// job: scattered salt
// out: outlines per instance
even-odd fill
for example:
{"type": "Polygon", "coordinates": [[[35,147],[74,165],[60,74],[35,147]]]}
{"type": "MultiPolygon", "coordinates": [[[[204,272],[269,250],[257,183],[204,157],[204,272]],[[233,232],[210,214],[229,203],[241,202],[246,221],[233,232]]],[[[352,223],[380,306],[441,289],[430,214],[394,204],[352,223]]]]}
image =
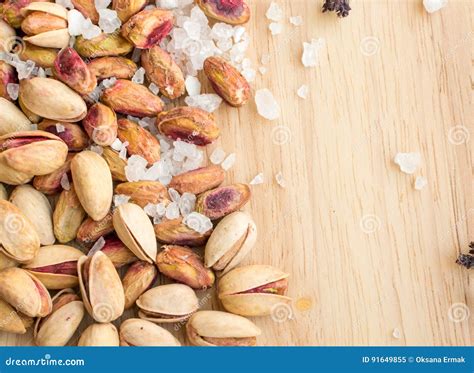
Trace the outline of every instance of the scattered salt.
{"type": "Polygon", "coordinates": [[[114,195],[114,206],[117,207],[123,204],[128,203],[131,197],[127,195],[117,194],[118,195],[114,195]]]}
{"type": "Polygon", "coordinates": [[[281,34],[283,30],[283,26],[281,23],[273,22],[269,24],[269,30],[270,30],[272,35],[276,35],[281,34]]]}
{"type": "Polygon", "coordinates": [[[68,9],[73,9],[74,7],[74,6],[71,1],[72,0],[55,0],[55,3],[64,7],[68,9]]]}
{"type": "Polygon", "coordinates": [[[97,10],[106,9],[107,9],[111,2],[111,0],[95,0],[94,3],[97,10]]]}
{"type": "Polygon", "coordinates": [[[305,67],[316,67],[319,59],[319,54],[325,43],[323,38],[319,38],[317,39],[312,39],[311,43],[303,42],[304,49],[302,57],[302,62],[305,67]]]}
{"type": "Polygon", "coordinates": [[[157,2],[157,6],[163,9],[174,9],[179,7],[179,0],[158,0],[157,2]]]}
{"type": "Polygon", "coordinates": [[[209,160],[210,158],[211,163],[215,164],[216,165],[221,164],[224,160],[226,155],[225,151],[221,148],[216,148],[211,154],[209,160]]]}
{"type": "Polygon", "coordinates": [[[117,137],[111,145],[110,145],[112,149],[116,151],[120,151],[122,148],[122,143],[120,139],[118,138],[117,137]]]}
{"type": "Polygon", "coordinates": [[[132,78],[132,82],[134,82],[138,84],[142,84],[144,83],[145,73],[145,69],[142,67],[141,67],[138,69],[137,70],[132,78]]]}
{"type": "Polygon", "coordinates": [[[255,101],[257,106],[257,110],[260,115],[265,118],[269,120],[274,120],[279,118],[281,109],[279,105],[276,101],[271,91],[265,88],[257,91],[255,95],[255,101]]]}
{"type": "Polygon", "coordinates": [[[82,34],[83,26],[83,25],[86,20],[82,13],[75,9],[73,9],[68,12],[68,31],[71,36],[78,36],[82,34]]]}
{"type": "Polygon", "coordinates": [[[221,163],[221,167],[225,170],[227,171],[228,170],[235,164],[236,159],[236,155],[235,153],[231,153],[231,154],[227,156],[223,162],[221,163]]]}
{"type": "Polygon", "coordinates": [[[263,66],[259,67],[259,70],[260,74],[265,75],[267,72],[267,68],[263,66]]]}
{"type": "Polygon", "coordinates": [[[449,0],[423,0],[423,4],[425,8],[428,13],[433,13],[441,9],[447,5],[448,1],[449,0]]]}
{"type": "Polygon", "coordinates": [[[284,13],[283,15],[283,11],[281,8],[277,3],[273,2],[272,2],[266,13],[266,17],[271,20],[274,21],[279,21],[283,19],[284,13]]]}
{"type": "Polygon", "coordinates": [[[61,133],[65,132],[65,128],[64,125],[63,125],[60,123],[56,123],[56,126],[55,124],[56,131],[57,133],[61,133]]]}
{"type": "Polygon", "coordinates": [[[254,177],[250,182],[249,184],[252,185],[256,185],[263,184],[264,182],[264,177],[263,173],[260,173],[254,177]]]}
{"type": "Polygon", "coordinates": [[[13,83],[8,83],[6,89],[7,87],[7,92],[9,96],[12,100],[16,100],[18,98],[19,90],[19,84],[13,83]]]}
{"type": "Polygon", "coordinates": [[[278,172],[275,176],[276,181],[279,186],[283,188],[287,187],[286,186],[286,183],[281,172],[278,172]]]}
{"type": "Polygon", "coordinates": [[[186,216],[183,220],[183,223],[191,229],[199,233],[203,234],[207,232],[213,228],[213,226],[211,220],[206,216],[196,212],[192,212],[186,216]]]}
{"type": "Polygon", "coordinates": [[[147,160],[140,156],[136,155],[132,155],[127,162],[127,166],[125,166],[125,174],[129,182],[135,181],[141,181],[146,172],[146,167],[148,163],[147,160]]]}
{"type": "Polygon", "coordinates": [[[198,107],[208,112],[213,112],[218,109],[221,103],[222,103],[222,99],[216,94],[200,94],[202,95],[191,96],[185,97],[185,103],[189,106],[194,107],[198,107]]]}
{"type": "Polygon", "coordinates": [[[179,202],[179,201],[181,197],[179,193],[175,189],[171,188],[169,188],[168,191],[168,193],[171,199],[171,201],[175,202],[179,202]]]}
{"type": "Polygon", "coordinates": [[[118,17],[117,13],[115,10],[107,9],[100,9],[98,10],[99,16],[99,26],[102,30],[104,32],[108,34],[112,33],[119,29],[121,25],[121,21],[118,17]]]}
{"type": "Polygon", "coordinates": [[[90,250],[89,251],[87,255],[89,257],[93,256],[95,253],[99,251],[104,247],[106,242],[104,238],[102,237],[100,237],[94,244],[90,250]]]}
{"type": "Polygon", "coordinates": [[[394,159],[394,162],[399,165],[401,171],[408,174],[413,174],[419,167],[421,163],[421,154],[416,152],[416,153],[397,153],[394,159]]]}
{"type": "Polygon", "coordinates": [[[213,26],[212,31],[212,35],[217,39],[228,39],[234,36],[234,30],[232,26],[225,23],[217,23],[213,26]]]}
{"type": "Polygon", "coordinates": [[[249,68],[241,71],[242,74],[248,82],[252,82],[255,80],[256,76],[256,71],[253,69],[249,68]]]}
{"type": "Polygon", "coordinates": [[[68,178],[67,173],[64,173],[61,178],[60,183],[61,187],[65,190],[70,190],[70,183],[68,178]]]}
{"type": "Polygon", "coordinates": [[[401,337],[401,333],[399,329],[398,328],[394,328],[392,334],[393,338],[398,339],[402,338],[401,337]]]}
{"type": "Polygon", "coordinates": [[[103,153],[103,147],[98,145],[91,145],[90,148],[90,150],[94,152],[99,155],[102,155],[103,153]]]}
{"type": "Polygon", "coordinates": [[[126,142],[122,143],[119,153],[119,157],[124,160],[127,160],[127,148],[129,144],[129,142],[125,141],[126,142]]]}
{"type": "Polygon", "coordinates": [[[189,214],[194,211],[195,207],[196,197],[195,195],[187,192],[185,192],[181,197],[178,203],[180,212],[183,217],[185,217],[189,214]]]}
{"type": "Polygon", "coordinates": [[[158,95],[159,93],[159,88],[156,84],[152,82],[148,87],[151,92],[155,95],[158,95]]]}
{"type": "Polygon", "coordinates": [[[415,180],[414,188],[417,190],[422,190],[428,183],[427,179],[421,176],[417,176],[415,180]]]}
{"type": "Polygon", "coordinates": [[[44,78],[46,77],[46,73],[44,69],[40,67],[39,67],[37,72],[37,76],[40,77],[44,78]]]}
{"type": "Polygon", "coordinates": [[[188,93],[189,96],[196,96],[200,94],[201,90],[201,84],[198,78],[194,77],[195,76],[188,75],[186,78],[185,83],[186,89],[188,93]]]}
{"type": "Polygon", "coordinates": [[[307,99],[309,92],[309,87],[307,85],[303,85],[298,89],[297,94],[298,96],[303,99],[307,99]]]}
{"type": "Polygon", "coordinates": [[[295,26],[301,26],[303,24],[303,20],[302,16],[293,16],[289,18],[291,24],[295,26]]]}
{"type": "Polygon", "coordinates": [[[100,35],[102,32],[99,26],[94,25],[91,20],[88,17],[85,22],[82,23],[82,35],[84,39],[89,40],[90,40],[100,35]]]}
{"type": "Polygon", "coordinates": [[[180,214],[179,207],[177,202],[173,202],[169,203],[166,209],[166,212],[165,217],[170,220],[179,218],[180,214]]]}

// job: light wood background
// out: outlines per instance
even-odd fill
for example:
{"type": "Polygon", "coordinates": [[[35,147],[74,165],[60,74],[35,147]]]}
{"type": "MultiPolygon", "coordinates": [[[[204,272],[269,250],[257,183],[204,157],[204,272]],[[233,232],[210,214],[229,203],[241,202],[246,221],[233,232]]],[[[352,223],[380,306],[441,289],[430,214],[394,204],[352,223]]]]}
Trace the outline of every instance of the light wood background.
{"type": "MultiPolygon", "coordinates": [[[[258,89],[268,87],[282,106],[282,118],[271,123],[258,116],[254,102],[239,110],[222,106],[216,114],[224,132],[217,145],[239,156],[226,181],[248,182],[259,172],[264,172],[265,184],[253,187],[253,199],[246,209],[255,217],[259,230],[258,245],[245,262],[271,264],[291,273],[289,294],[293,297],[292,318],[287,321],[283,307],[275,317],[254,319],[263,332],[258,342],[263,345],[472,345],[474,340],[474,273],[455,265],[455,259],[474,237],[473,150],[474,137],[472,95],[473,4],[470,0],[450,0],[446,9],[431,15],[425,13],[421,0],[353,1],[350,17],[340,20],[333,14],[321,14],[322,0],[277,0],[285,9],[284,33],[273,37],[268,30],[269,21],[264,17],[270,0],[256,0],[252,2],[253,16],[249,28],[252,39],[251,56],[256,63],[263,54],[271,54],[267,75],[258,74],[254,87],[258,89]],[[306,69],[301,63],[302,43],[318,37],[326,39],[318,68],[306,69]],[[402,174],[392,161],[396,153],[419,151],[424,159],[421,169],[413,176],[402,174]],[[421,192],[413,189],[415,175],[425,176],[430,184],[421,192]],[[306,101],[297,97],[296,90],[305,82],[310,88],[310,96],[306,101]],[[294,27],[287,22],[291,15],[303,15],[303,27],[294,27]],[[280,170],[286,180],[286,188],[279,187],[273,178],[280,170]],[[393,337],[394,328],[400,332],[400,338],[393,337]]],[[[31,341],[31,335],[18,337],[2,334],[0,344],[22,344],[31,341]]],[[[209,298],[203,308],[218,307],[215,298],[209,298]]]]}

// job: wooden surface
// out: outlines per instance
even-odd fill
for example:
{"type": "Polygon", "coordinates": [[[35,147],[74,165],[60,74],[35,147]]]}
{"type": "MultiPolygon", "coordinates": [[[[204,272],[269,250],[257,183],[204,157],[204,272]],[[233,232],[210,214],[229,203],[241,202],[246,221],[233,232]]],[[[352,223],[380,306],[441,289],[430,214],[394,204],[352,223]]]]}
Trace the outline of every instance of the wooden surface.
{"type": "MultiPolygon", "coordinates": [[[[344,21],[320,12],[321,0],[279,0],[285,9],[284,34],[271,37],[265,16],[270,0],[251,1],[254,15],[249,27],[252,40],[252,60],[259,61],[263,53],[272,55],[266,76],[258,75],[254,87],[271,89],[282,106],[282,117],[270,123],[257,115],[254,102],[239,110],[223,106],[216,115],[224,131],[218,145],[239,156],[226,181],[249,181],[261,171],[265,176],[265,184],[253,187],[253,199],[246,208],[255,218],[259,231],[258,245],[245,262],[271,264],[292,273],[289,293],[295,300],[292,307],[293,318],[286,321],[284,308],[276,316],[255,320],[263,331],[258,343],[265,345],[471,345],[474,341],[474,274],[454,264],[460,251],[466,251],[469,241],[474,239],[472,70],[473,6],[470,0],[453,0],[440,12],[428,16],[420,1],[352,1],[352,14],[344,21]],[[392,161],[396,152],[421,151],[424,163],[416,175],[424,175],[430,184],[421,192],[413,189],[414,176],[402,174],[392,161]],[[327,39],[319,67],[307,70],[301,65],[302,42],[319,37],[327,39]],[[297,97],[295,90],[304,83],[310,86],[310,96],[306,101],[297,97]],[[290,15],[303,15],[304,27],[294,27],[287,22],[290,15]],[[286,180],[286,189],[277,185],[273,177],[280,171],[286,180]],[[400,339],[392,335],[394,328],[400,331],[400,339]]],[[[17,337],[3,334],[0,344],[21,344],[30,341],[29,336],[17,337]]],[[[218,303],[213,299],[204,302],[206,308],[218,303]]]]}

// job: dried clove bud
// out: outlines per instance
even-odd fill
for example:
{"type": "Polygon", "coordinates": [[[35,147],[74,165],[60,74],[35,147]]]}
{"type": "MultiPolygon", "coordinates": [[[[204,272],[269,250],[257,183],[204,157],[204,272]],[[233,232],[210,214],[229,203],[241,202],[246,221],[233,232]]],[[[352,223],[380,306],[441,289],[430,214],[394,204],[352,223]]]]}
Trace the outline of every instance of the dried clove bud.
{"type": "Polygon", "coordinates": [[[458,258],[456,262],[456,263],[465,267],[469,269],[474,267],[474,242],[471,242],[469,246],[471,249],[468,254],[461,254],[458,258]]]}
{"type": "Polygon", "coordinates": [[[336,12],[337,16],[340,17],[344,17],[348,16],[351,9],[349,5],[349,0],[325,0],[325,3],[323,4],[322,11],[323,13],[327,11],[332,11],[336,12]]]}

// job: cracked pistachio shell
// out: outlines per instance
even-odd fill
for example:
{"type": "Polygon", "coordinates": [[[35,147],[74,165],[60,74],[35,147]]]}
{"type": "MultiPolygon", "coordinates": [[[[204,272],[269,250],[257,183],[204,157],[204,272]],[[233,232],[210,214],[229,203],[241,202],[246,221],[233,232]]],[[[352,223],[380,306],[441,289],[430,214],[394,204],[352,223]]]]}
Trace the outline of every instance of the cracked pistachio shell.
{"type": "Polygon", "coordinates": [[[4,254],[18,262],[25,263],[31,261],[37,254],[40,245],[40,241],[37,233],[31,221],[13,204],[7,201],[0,200],[0,243],[4,254]]]}
{"type": "Polygon", "coordinates": [[[4,185],[0,183],[0,200],[6,200],[8,199],[8,195],[4,185]]]}
{"type": "Polygon", "coordinates": [[[153,226],[149,218],[142,208],[135,204],[129,203],[120,205],[114,212],[113,222],[116,232],[121,241],[141,260],[151,263],[156,262],[157,250],[157,243],[155,237],[153,226]]]}
{"type": "Polygon", "coordinates": [[[37,278],[49,289],[62,289],[78,286],[77,265],[78,260],[84,255],[83,252],[71,246],[63,245],[53,245],[49,246],[44,246],[40,248],[35,259],[22,267],[27,270],[37,278]]]}
{"type": "Polygon", "coordinates": [[[54,120],[68,122],[76,122],[82,120],[85,116],[87,112],[87,107],[83,99],[73,90],[63,83],[55,79],[35,77],[34,78],[21,80],[20,83],[19,97],[27,109],[41,117],[54,120]]]}
{"type": "Polygon", "coordinates": [[[22,212],[32,223],[39,237],[41,245],[51,245],[55,242],[55,238],[53,228],[52,208],[49,201],[44,194],[38,191],[29,184],[25,184],[15,188],[11,194],[10,201],[22,211],[22,212]]]}
{"type": "Polygon", "coordinates": [[[0,272],[0,297],[16,309],[26,315],[32,317],[43,317],[51,313],[52,307],[52,302],[48,291],[38,279],[25,270],[18,268],[9,268],[0,272]]]}
{"type": "Polygon", "coordinates": [[[103,219],[108,213],[111,207],[113,194],[113,187],[112,176],[108,164],[101,156],[94,152],[90,151],[83,151],[75,156],[71,162],[71,172],[77,195],[84,209],[91,218],[96,221],[103,219]]]}
{"type": "Polygon", "coordinates": [[[146,320],[157,323],[171,323],[183,321],[189,318],[192,314],[198,310],[199,306],[199,301],[193,289],[187,285],[181,284],[169,284],[155,287],[147,291],[139,297],[136,303],[139,308],[139,317],[146,320]]]}
{"type": "MultiPolygon", "coordinates": [[[[277,293],[265,292],[256,292],[254,289],[280,281],[287,280],[289,274],[283,272],[277,268],[267,265],[248,265],[250,266],[239,267],[232,270],[222,277],[219,282],[219,298],[227,311],[244,316],[261,316],[270,315],[275,306],[279,304],[290,304],[291,298],[277,293]]],[[[285,283],[285,291],[287,286],[285,283]]]]}
{"type": "Polygon", "coordinates": [[[16,312],[13,307],[12,307],[6,302],[0,299],[0,331],[17,334],[24,334],[27,327],[23,321],[22,317],[24,316],[16,312]]]}
{"type": "Polygon", "coordinates": [[[0,182],[4,182],[8,184],[17,185],[27,183],[33,176],[40,175],[45,175],[55,171],[65,163],[68,151],[67,146],[60,138],[48,132],[38,131],[27,131],[12,133],[0,137],[0,182]]]}
{"type": "Polygon", "coordinates": [[[260,329],[253,323],[249,320],[241,316],[219,311],[197,311],[188,321],[186,327],[187,336],[190,343],[197,346],[247,346],[256,345],[256,337],[261,334],[260,329]]]}
{"type": "Polygon", "coordinates": [[[3,115],[0,115],[0,134],[1,136],[12,133],[17,132],[27,131],[31,129],[31,123],[28,118],[24,115],[22,111],[18,109],[16,105],[8,100],[0,96],[0,111],[3,115]]]}
{"type": "Polygon", "coordinates": [[[78,346],[104,346],[117,347],[120,345],[118,332],[115,326],[109,323],[105,324],[100,324],[96,323],[91,325],[84,330],[80,337],[78,342],[78,346]]]}
{"type": "Polygon", "coordinates": [[[151,322],[144,320],[131,318],[122,323],[120,327],[120,346],[180,346],[179,341],[167,330],[151,322]]]}
{"type": "Polygon", "coordinates": [[[72,337],[78,328],[85,314],[83,302],[79,298],[72,289],[64,289],[56,294],[52,299],[53,305],[51,314],[46,317],[37,319],[34,330],[34,339],[37,346],[65,346],[72,337]]]}
{"type": "Polygon", "coordinates": [[[112,262],[101,250],[90,257],[85,255],[78,260],[78,271],[80,288],[84,304],[88,312],[97,322],[104,323],[108,323],[117,319],[123,314],[125,301],[124,292],[120,278],[112,262]]]}
{"type": "Polygon", "coordinates": [[[217,225],[211,235],[206,245],[205,252],[205,264],[208,268],[212,267],[215,271],[222,271],[223,274],[236,267],[255,245],[257,237],[257,229],[255,224],[251,217],[243,212],[234,212],[221,220],[217,225]]]}

